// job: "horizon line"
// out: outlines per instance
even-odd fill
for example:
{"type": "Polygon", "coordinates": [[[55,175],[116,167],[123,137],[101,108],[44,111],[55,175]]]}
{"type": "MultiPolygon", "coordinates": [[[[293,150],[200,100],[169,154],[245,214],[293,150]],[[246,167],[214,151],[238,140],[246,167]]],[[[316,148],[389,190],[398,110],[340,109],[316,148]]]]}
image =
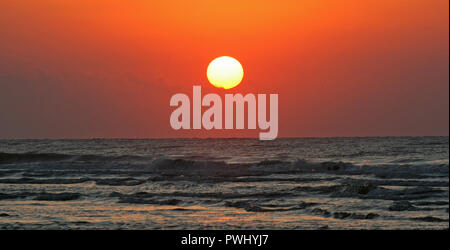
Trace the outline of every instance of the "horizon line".
{"type": "MultiPolygon", "coordinates": [[[[206,140],[211,139],[252,139],[259,140],[259,137],[56,137],[52,138],[48,137],[38,137],[34,138],[0,138],[0,140],[122,140],[175,140],[202,139],[206,140]]],[[[338,138],[384,138],[395,137],[399,138],[404,137],[449,137],[449,135],[383,135],[371,136],[366,136],[300,136],[298,137],[294,136],[290,136],[278,137],[273,140],[282,139],[315,139],[338,138]]]]}

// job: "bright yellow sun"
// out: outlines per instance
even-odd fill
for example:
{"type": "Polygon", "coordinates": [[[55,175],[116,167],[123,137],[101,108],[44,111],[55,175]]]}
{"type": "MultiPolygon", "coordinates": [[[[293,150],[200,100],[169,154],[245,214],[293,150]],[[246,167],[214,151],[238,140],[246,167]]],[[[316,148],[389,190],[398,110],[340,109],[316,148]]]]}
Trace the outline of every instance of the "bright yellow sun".
{"type": "Polygon", "coordinates": [[[242,65],[235,59],[231,57],[227,56],[223,56],[215,59],[210,63],[207,69],[207,76],[210,83],[216,87],[220,88],[229,89],[235,87],[242,81],[244,73],[242,65]]]}

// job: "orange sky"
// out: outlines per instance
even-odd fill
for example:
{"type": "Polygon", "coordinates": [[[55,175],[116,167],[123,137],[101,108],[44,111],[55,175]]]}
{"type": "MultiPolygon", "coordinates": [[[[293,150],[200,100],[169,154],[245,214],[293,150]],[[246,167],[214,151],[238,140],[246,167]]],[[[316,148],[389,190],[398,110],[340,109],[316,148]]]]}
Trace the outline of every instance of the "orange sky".
{"type": "Polygon", "coordinates": [[[193,85],[202,85],[203,92],[228,93],[279,93],[279,137],[328,136],[442,135],[449,135],[449,4],[447,0],[431,0],[255,1],[159,1],[137,0],[124,1],[88,0],[69,1],[51,0],[1,0],[0,5],[0,138],[175,137],[258,136],[258,131],[173,131],[168,122],[172,110],[169,106],[170,97],[177,92],[191,94],[193,85]],[[206,69],[210,60],[223,55],[233,56],[242,63],[245,73],[243,82],[236,88],[226,91],[214,88],[207,82],[206,69]]]}

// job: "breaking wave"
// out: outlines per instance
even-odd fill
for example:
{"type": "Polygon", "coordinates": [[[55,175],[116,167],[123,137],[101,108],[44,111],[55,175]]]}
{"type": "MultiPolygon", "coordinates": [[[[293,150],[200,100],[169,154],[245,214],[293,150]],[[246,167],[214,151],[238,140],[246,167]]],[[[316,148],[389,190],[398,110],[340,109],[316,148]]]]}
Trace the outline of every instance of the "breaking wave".
{"type": "MultiPolygon", "coordinates": [[[[135,156],[125,155],[109,157],[98,155],[76,155],[36,153],[0,153],[0,176],[16,175],[22,169],[24,178],[31,177],[44,177],[79,174],[82,170],[83,174],[115,174],[131,176],[138,176],[144,174],[154,174],[167,177],[218,178],[227,178],[251,176],[262,176],[282,174],[322,173],[336,175],[371,175],[383,179],[401,178],[406,179],[421,178],[444,177],[448,176],[449,168],[448,164],[434,164],[413,165],[400,163],[379,165],[356,165],[351,163],[326,161],[322,162],[315,162],[299,159],[293,161],[271,160],[264,160],[252,163],[230,163],[218,160],[196,160],[180,158],[156,158],[144,156],[135,156]]],[[[100,181],[107,185],[121,180],[100,181]]],[[[23,183],[34,180],[22,179],[23,183]]],[[[3,184],[9,180],[0,180],[3,184]]],[[[138,183],[133,180],[128,180],[132,183],[138,183]]],[[[78,180],[64,180],[69,182],[78,180]]]]}

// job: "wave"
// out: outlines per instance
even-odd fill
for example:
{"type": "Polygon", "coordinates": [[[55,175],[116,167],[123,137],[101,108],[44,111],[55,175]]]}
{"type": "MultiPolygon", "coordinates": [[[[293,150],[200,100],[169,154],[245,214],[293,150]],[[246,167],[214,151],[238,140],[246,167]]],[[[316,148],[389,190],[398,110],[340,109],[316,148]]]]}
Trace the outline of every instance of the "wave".
{"type": "Polygon", "coordinates": [[[362,214],[357,213],[341,212],[330,212],[327,210],[319,208],[316,208],[312,210],[312,214],[319,215],[325,217],[332,217],[336,219],[364,219],[373,219],[379,217],[379,215],[374,213],[362,214]]]}
{"type": "MultiPolygon", "coordinates": [[[[403,161],[381,165],[358,165],[340,161],[336,162],[332,161],[314,162],[301,159],[290,161],[267,159],[251,163],[232,163],[215,159],[202,160],[197,157],[193,159],[189,157],[183,158],[155,158],[151,156],[120,155],[116,156],[59,154],[53,153],[0,153],[0,176],[5,176],[17,174],[19,170],[23,172],[23,177],[43,177],[86,174],[97,175],[104,175],[113,174],[122,175],[126,177],[151,175],[152,181],[157,181],[158,176],[164,176],[164,180],[175,178],[208,179],[212,181],[233,180],[239,181],[237,177],[264,176],[282,174],[290,174],[321,173],[335,175],[371,175],[377,178],[386,180],[398,178],[407,179],[423,178],[448,177],[449,169],[448,164],[431,164],[413,165],[403,161]]],[[[254,179],[254,181],[267,181],[267,179],[254,179]]],[[[139,182],[132,179],[133,184],[139,182]]],[[[104,185],[108,185],[107,181],[103,181],[104,185]]]]}
{"type": "Polygon", "coordinates": [[[259,205],[252,201],[247,200],[245,201],[225,201],[225,206],[230,207],[238,208],[242,208],[248,212],[280,212],[305,209],[305,208],[317,205],[317,203],[313,203],[305,202],[301,201],[299,204],[280,206],[281,205],[276,206],[263,204],[259,204],[259,205]]]}
{"type": "Polygon", "coordinates": [[[52,161],[58,161],[65,160],[71,157],[70,155],[61,154],[53,153],[0,153],[0,164],[5,164],[20,163],[31,162],[52,161]]]}
{"type": "Polygon", "coordinates": [[[412,220],[428,222],[449,222],[449,219],[444,219],[436,217],[431,216],[428,216],[424,217],[420,217],[412,218],[412,220]]]}
{"type": "Polygon", "coordinates": [[[43,179],[29,178],[26,177],[22,178],[8,178],[0,179],[0,183],[5,184],[76,184],[86,182],[91,180],[88,178],[75,178],[47,179],[43,179]]]}
{"type": "MultiPolygon", "coordinates": [[[[421,202],[412,203],[412,202],[406,200],[403,200],[399,201],[394,201],[394,203],[390,206],[388,208],[389,211],[431,211],[436,210],[436,208],[428,207],[419,207],[417,206],[421,204],[421,202]]],[[[441,202],[437,202],[434,204],[444,204],[441,202]]]]}
{"type": "Polygon", "coordinates": [[[25,177],[21,178],[0,178],[0,184],[78,184],[93,181],[98,185],[113,186],[134,186],[142,184],[146,182],[147,180],[131,178],[89,178],[85,177],[81,178],[34,178],[25,177]]]}
{"type": "Polygon", "coordinates": [[[0,164],[11,164],[22,163],[45,162],[58,162],[62,161],[75,162],[97,162],[120,161],[148,160],[150,160],[153,158],[149,157],[130,155],[109,156],[86,154],[88,155],[83,155],[51,153],[35,153],[31,152],[25,153],[6,153],[0,152],[0,164]]]}
{"type": "Polygon", "coordinates": [[[32,197],[33,200],[44,201],[68,201],[75,200],[79,199],[82,195],[79,193],[64,192],[62,193],[51,193],[43,192],[39,193],[27,192],[20,192],[18,193],[0,193],[0,200],[20,199],[24,199],[32,197]]]}
{"type": "Polygon", "coordinates": [[[66,192],[64,193],[41,193],[34,198],[34,200],[45,201],[67,201],[76,200],[80,198],[82,194],[78,193],[72,193],[66,192]]]}

